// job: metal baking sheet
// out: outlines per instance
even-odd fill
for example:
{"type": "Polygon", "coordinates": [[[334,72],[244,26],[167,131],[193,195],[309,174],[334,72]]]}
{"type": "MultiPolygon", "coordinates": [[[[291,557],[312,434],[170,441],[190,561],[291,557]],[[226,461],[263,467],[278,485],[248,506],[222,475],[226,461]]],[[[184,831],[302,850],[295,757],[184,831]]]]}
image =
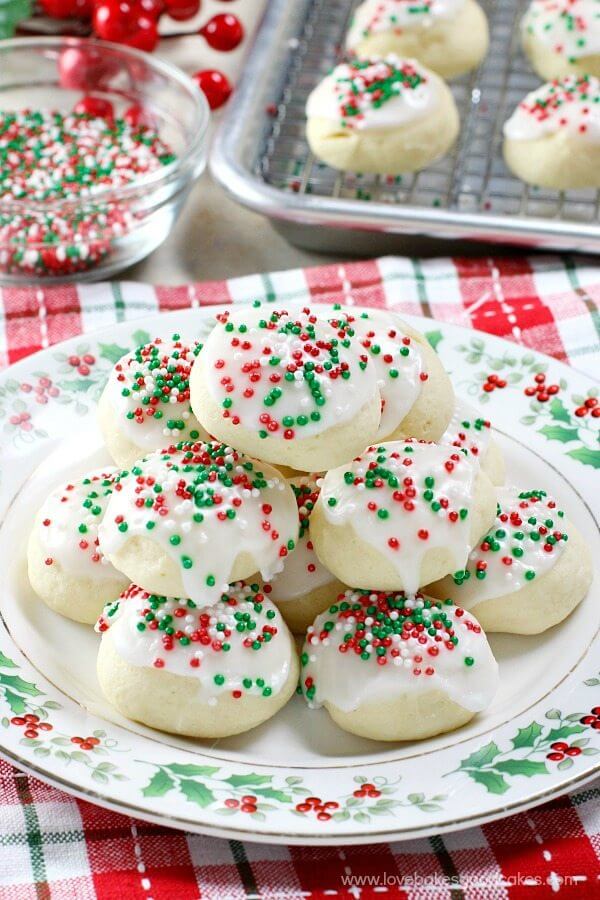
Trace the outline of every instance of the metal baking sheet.
{"type": "Polygon", "coordinates": [[[520,100],[540,83],[521,51],[519,21],[527,4],[521,0],[481,0],[490,21],[491,49],[480,69],[450,84],[463,122],[458,143],[449,155],[416,175],[389,177],[340,172],[318,162],[306,143],[304,108],[308,93],[342,56],[341,46],[357,0],[272,0],[256,41],[237,92],[213,144],[211,164],[214,176],[241,203],[272,218],[274,223],[292,242],[315,249],[357,252],[387,252],[411,235],[519,245],[529,247],[600,252],[600,191],[592,189],[563,192],[528,187],[509,173],[502,158],[502,126],[520,100]]]}

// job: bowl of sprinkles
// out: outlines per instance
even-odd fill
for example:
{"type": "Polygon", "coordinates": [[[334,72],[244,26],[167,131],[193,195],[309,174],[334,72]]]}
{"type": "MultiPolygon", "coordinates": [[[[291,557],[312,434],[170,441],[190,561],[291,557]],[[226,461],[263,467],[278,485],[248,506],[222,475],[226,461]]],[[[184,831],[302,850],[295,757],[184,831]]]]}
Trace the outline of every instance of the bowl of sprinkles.
{"type": "Polygon", "coordinates": [[[98,280],[112,275],[151,253],[169,234],[191,187],[204,168],[208,109],[205,99],[192,80],[174,66],[127,47],[70,38],[29,38],[4,41],[0,46],[0,283],[17,284],[40,278],[45,281],[98,280]]]}

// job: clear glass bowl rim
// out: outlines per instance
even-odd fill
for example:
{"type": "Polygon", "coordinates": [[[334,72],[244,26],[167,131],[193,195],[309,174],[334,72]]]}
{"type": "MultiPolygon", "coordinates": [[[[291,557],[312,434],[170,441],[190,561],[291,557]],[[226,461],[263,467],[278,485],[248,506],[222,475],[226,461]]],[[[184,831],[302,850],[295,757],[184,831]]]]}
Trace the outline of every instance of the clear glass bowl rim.
{"type": "Polygon", "coordinates": [[[88,47],[116,51],[124,57],[144,64],[168,80],[173,80],[190,95],[195,104],[198,123],[193,138],[184,151],[173,163],[137,179],[128,185],[117,187],[107,187],[88,195],[51,201],[36,201],[26,198],[0,199],[0,209],[5,213],[22,214],[27,211],[54,211],[69,210],[103,201],[121,201],[150,189],[156,189],[178,180],[186,181],[196,176],[204,160],[206,134],[210,118],[210,110],[204,94],[190,77],[178,67],[160,58],[127,46],[111,42],[66,36],[46,37],[35,37],[0,39],[0,67],[2,57],[14,49],[30,49],[41,48],[54,49],[58,52],[70,47],[81,48],[88,47]]]}

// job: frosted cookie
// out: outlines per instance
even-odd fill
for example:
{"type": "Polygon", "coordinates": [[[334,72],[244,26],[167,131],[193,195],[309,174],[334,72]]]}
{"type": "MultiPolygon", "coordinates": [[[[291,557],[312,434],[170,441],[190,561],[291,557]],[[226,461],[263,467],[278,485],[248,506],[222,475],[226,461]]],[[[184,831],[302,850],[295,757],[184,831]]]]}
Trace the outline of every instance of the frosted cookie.
{"type": "Polygon", "coordinates": [[[202,607],[189,600],[153,595],[132,584],[115,603],[108,606],[95,627],[102,635],[97,664],[98,679],[105,697],[122,715],[163,731],[196,737],[217,738],[244,732],[272,717],[295,693],[298,676],[298,662],[293,640],[277,609],[260,592],[258,586],[238,583],[232,585],[214,606],[202,607]]]}
{"type": "Polygon", "coordinates": [[[324,470],[353,457],[374,437],[379,426],[381,404],[375,369],[357,340],[333,327],[307,308],[288,311],[258,304],[222,314],[208,338],[193,370],[191,381],[192,406],[201,423],[211,434],[258,458],[307,472],[324,470]]]}
{"type": "Polygon", "coordinates": [[[290,482],[296,497],[300,521],[300,530],[295,549],[284,561],[283,570],[264,586],[264,592],[278,607],[288,625],[293,632],[304,634],[316,615],[324,610],[338,594],[346,589],[346,585],[341,582],[327,570],[316,555],[310,533],[310,517],[319,494],[319,489],[311,476],[305,476],[290,482]]]}
{"type": "Polygon", "coordinates": [[[365,173],[397,175],[421,170],[447,153],[456,140],[459,129],[459,117],[452,94],[440,77],[412,60],[389,55],[385,59],[344,62],[334,68],[309,95],[306,108],[308,144],[316,157],[336,169],[365,173]]]}
{"type": "Polygon", "coordinates": [[[546,81],[564,77],[570,74],[600,77],[600,0],[533,0],[522,20],[522,41],[524,50],[537,74],[546,81]]]}
{"type": "Polygon", "coordinates": [[[454,394],[451,383],[438,357],[425,337],[392,313],[378,309],[354,314],[341,310],[338,318],[329,319],[335,325],[338,321],[343,328],[354,332],[375,366],[381,396],[382,412],[379,430],[376,437],[378,441],[393,440],[407,436],[427,440],[438,440],[448,424],[454,401],[454,394]]]}
{"type": "Polygon", "coordinates": [[[267,465],[254,461],[223,444],[207,442],[181,445],[151,454],[120,475],[114,487],[99,534],[102,549],[117,568],[145,590],[169,596],[186,597],[204,605],[216,602],[229,583],[260,571],[266,581],[282,569],[284,559],[294,547],[298,532],[298,512],[293,491],[277,471],[267,465]]]}
{"type": "Polygon", "coordinates": [[[485,419],[473,406],[462,398],[457,397],[451,421],[439,442],[466,451],[479,460],[482,469],[494,485],[500,485],[504,483],[505,477],[505,469],[504,460],[500,449],[492,436],[490,421],[485,419]]]}
{"type": "Polygon", "coordinates": [[[202,345],[183,343],[176,333],[167,341],[158,338],[126,355],[113,367],[99,402],[98,411],[99,424],[109,453],[119,466],[129,467],[138,459],[150,452],[183,440],[205,440],[208,436],[191,411],[189,381],[191,368],[202,345]]]}
{"type": "Polygon", "coordinates": [[[484,630],[524,634],[541,633],[566,618],[581,601],[589,589],[593,575],[590,551],[582,536],[558,507],[556,502],[543,491],[521,491],[513,486],[498,490],[498,507],[496,521],[485,537],[471,553],[466,567],[426,589],[434,596],[452,599],[476,615],[484,630]]]}
{"type": "Polygon", "coordinates": [[[328,472],[322,481],[321,492],[311,518],[311,534],[317,554],[327,568],[346,583],[365,589],[416,591],[420,587],[464,567],[470,551],[495,520],[496,502],[493,486],[474,458],[452,448],[431,443],[404,441],[370,447],[351,463],[328,472]]]}
{"type": "Polygon", "coordinates": [[[407,598],[405,594],[350,590],[338,597],[328,611],[319,616],[309,629],[301,658],[301,688],[311,708],[325,706],[334,721],[346,731],[375,740],[401,741],[422,739],[459,728],[490,705],[499,684],[498,667],[481,627],[469,613],[449,602],[430,600],[419,593],[413,598],[407,598]]]}
{"type": "Polygon", "coordinates": [[[59,487],[50,494],[37,514],[28,544],[28,573],[31,586],[39,597],[52,609],[69,619],[87,624],[93,624],[107,602],[117,597],[127,584],[128,579],[115,569],[100,551],[98,539],[98,529],[113,490],[117,470],[112,467],[102,471],[94,471],[59,487]]]}
{"type": "Polygon", "coordinates": [[[597,78],[569,76],[558,82],[548,83],[527,96],[504,126],[504,154],[507,165],[516,176],[529,184],[560,190],[600,186],[600,82],[597,78]]]}
{"type": "Polygon", "coordinates": [[[477,67],[486,55],[489,43],[489,31],[486,16],[475,0],[366,0],[356,9],[346,40],[346,48],[351,55],[370,58],[381,57],[393,52],[397,56],[414,58],[446,79],[458,76],[477,67]]]}

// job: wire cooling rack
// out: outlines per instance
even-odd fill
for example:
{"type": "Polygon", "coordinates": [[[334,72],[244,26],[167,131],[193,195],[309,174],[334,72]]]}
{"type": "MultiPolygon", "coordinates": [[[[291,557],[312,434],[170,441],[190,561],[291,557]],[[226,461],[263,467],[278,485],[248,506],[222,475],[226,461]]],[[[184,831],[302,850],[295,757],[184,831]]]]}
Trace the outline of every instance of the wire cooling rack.
{"type": "MultiPolygon", "coordinates": [[[[600,191],[593,189],[561,192],[529,187],[509,173],[502,156],[503,124],[526,94],[541,84],[521,51],[519,22],[526,5],[522,0],[480,0],[490,21],[491,49],[480,69],[451,83],[462,122],[459,140],[450,154],[418,174],[393,177],[339,172],[319,162],[310,151],[305,136],[305,102],[312,88],[342,58],[344,37],[358,0],[274,0],[248,67],[245,83],[220,132],[213,162],[214,172],[239,200],[278,219],[282,228],[300,224],[310,228],[310,244],[315,245],[315,225],[362,229],[371,233],[390,231],[523,243],[529,245],[600,251],[600,191]],[[261,109],[255,103],[260,83],[266,103],[261,109]]],[[[326,250],[328,237],[321,234],[318,241],[326,250]]],[[[304,242],[296,229],[294,240],[304,242]]]]}

